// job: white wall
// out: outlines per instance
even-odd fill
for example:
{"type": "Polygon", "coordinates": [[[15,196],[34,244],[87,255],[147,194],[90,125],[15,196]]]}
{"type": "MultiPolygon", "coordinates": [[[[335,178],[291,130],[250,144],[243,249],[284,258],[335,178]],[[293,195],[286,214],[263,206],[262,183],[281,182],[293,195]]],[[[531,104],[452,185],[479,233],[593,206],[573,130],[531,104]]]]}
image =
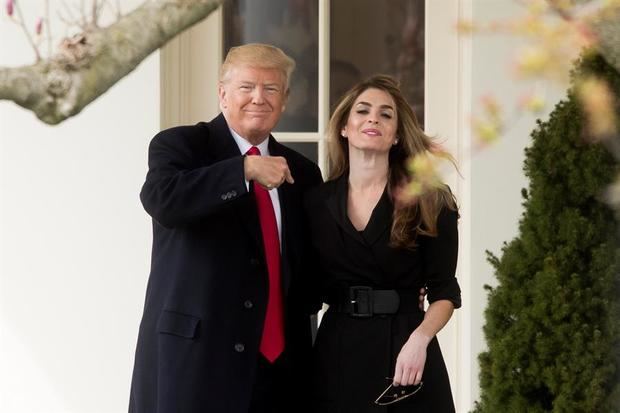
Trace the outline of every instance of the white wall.
{"type": "MultiPolygon", "coordinates": [[[[485,349],[482,327],[484,323],[483,311],[487,303],[487,293],[483,289],[484,284],[495,285],[494,270],[486,260],[485,249],[500,255],[503,242],[512,240],[518,233],[518,221],[522,213],[521,189],[529,185],[523,172],[524,148],[530,144],[530,133],[534,129],[536,117],[532,115],[524,115],[512,119],[498,144],[473,153],[470,164],[470,176],[465,177],[470,183],[471,232],[468,240],[462,240],[469,244],[471,266],[470,271],[471,301],[463,304],[471,307],[471,353],[475,356],[485,349]]],[[[475,113],[479,107],[480,97],[486,94],[494,95],[510,115],[521,95],[529,89],[526,85],[515,81],[511,75],[511,64],[516,50],[523,42],[508,36],[495,35],[491,36],[478,35],[473,37],[471,47],[471,106],[475,113]]],[[[524,9],[517,1],[505,0],[473,0],[472,15],[475,22],[484,23],[500,20],[506,21],[522,14],[524,9]]],[[[565,94],[565,89],[549,84],[540,85],[546,91],[547,109],[539,118],[546,119],[553,107],[565,94]]],[[[479,399],[478,378],[479,369],[477,359],[473,357],[470,372],[472,401],[479,399]]]]}
{"type": "MultiPolygon", "coordinates": [[[[159,130],[159,57],[157,52],[77,116],[57,126],[46,126],[29,112],[8,101],[0,102],[0,411],[8,413],[114,413],[126,411],[137,329],[142,308],[150,256],[150,222],[139,202],[138,193],[146,171],[146,155],[149,139],[159,130]]],[[[0,67],[32,63],[32,53],[18,28],[3,17],[0,21],[0,67]]],[[[33,20],[40,2],[22,2],[27,19],[33,20]]],[[[126,11],[141,1],[133,0],[122,4],[126,11]]],[[[56,31],[61,32],[61,22],[55,22],[56,31]]]]}

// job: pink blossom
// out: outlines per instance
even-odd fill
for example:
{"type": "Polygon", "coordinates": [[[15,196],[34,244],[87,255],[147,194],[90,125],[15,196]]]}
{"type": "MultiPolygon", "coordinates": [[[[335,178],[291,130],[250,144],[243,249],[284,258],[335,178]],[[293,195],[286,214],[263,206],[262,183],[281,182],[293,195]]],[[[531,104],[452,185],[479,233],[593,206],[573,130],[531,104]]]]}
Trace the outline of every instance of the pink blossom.
{"type": "Polygon", "coordinates": [[[39,16],[36,20],[35,25],[35,33],[38,35],[40,35],[42,31],[43,21],[44,20],[40,17],[39,16]]]}
{"type": "Polygon", "coordinates": [[[526,110],[530,111],[534,113],[541,113],[545,106],[545,99],[540,95],[533,92],[530,92],[523,95],[519,98],[518,105],[521,110],[526,110]]]}
{"type": "Polygon", "coordinates": [[[6,9],[8,16],[12,16],[14,11],[14,1],[12,0],[7,0],[6,3],[6,9]]]}

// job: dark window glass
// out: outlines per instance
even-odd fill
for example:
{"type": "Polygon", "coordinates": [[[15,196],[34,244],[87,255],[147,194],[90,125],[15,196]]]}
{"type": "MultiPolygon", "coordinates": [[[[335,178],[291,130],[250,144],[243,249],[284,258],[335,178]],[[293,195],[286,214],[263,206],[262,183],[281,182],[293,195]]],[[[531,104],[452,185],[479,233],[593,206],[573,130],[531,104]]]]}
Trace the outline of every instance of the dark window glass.
{"type": "Polygon", "coordinates": [[[317,164],[318,164],[318,143],[314,142],[279,142],[284,145],[300,153],[310,160],[317,164]]]}
{"type": "Polygon", "coordinates": [[[424,25],[425,19],[424,0],[330,0],[330,107],[332,111],[338,98],[357,82],[371,75],[379,73],[392,75],[399,80],[404,94],[416,114],[419,122],[423,126],[424,98],[424,25]]]}
{"type": "Polygon", "coordinates": [[[290,83],[291,92],[283,115],[275,130],[287,132],[318,132],[318,0],[312,0],[232,0],[224,3],[224,56],[231,47],[253,42],[268,43],[279,47],[296,61],[296,68],[290,83]]]}

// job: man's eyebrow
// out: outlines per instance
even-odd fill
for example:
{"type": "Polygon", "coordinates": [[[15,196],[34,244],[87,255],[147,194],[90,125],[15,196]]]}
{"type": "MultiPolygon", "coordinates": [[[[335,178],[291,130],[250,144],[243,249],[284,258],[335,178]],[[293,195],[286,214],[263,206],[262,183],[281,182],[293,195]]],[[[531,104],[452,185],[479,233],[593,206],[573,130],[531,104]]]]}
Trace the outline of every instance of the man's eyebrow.
{"type": "MultiPolygon", "coordinates": [[[[247,80],[241,80],[240,79],[239,84],[244,85],[250,85],[254,86],[258,84],[257,83],[253,81],[247,80]]],[[[266,86],[273,87],[271,86],[280,87],[280,84],[276,82],[271,82],[267,83],[261,83],[262,86],[266,86]]]]}

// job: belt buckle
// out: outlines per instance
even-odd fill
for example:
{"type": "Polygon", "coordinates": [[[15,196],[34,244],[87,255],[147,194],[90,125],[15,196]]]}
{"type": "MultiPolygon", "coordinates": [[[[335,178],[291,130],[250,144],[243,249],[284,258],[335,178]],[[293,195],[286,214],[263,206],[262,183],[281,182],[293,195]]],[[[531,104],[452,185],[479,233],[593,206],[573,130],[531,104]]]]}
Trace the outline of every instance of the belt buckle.
{"type": "Polygon", "coordinates": [[[366,318],[372,317],[374,313],[373,312],[372,288],[367,286],[351,286],[349,289],[349,299],[351,306],[351,311],[350,315],[353,317],[366,318]]]}

